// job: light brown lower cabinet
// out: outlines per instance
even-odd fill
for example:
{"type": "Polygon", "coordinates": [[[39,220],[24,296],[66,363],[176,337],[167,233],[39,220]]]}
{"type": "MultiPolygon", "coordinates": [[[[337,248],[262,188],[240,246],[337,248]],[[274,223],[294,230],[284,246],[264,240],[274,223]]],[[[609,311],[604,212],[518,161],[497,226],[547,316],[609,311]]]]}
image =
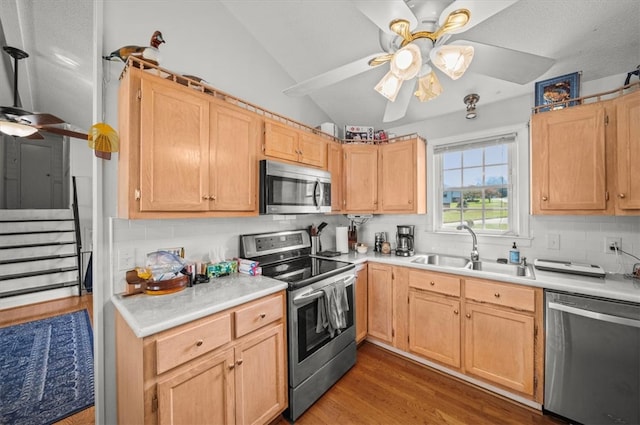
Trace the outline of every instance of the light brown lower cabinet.
{"type": "Polygon", "coordinates": [[[116,346],[118,422],[124,424],[185,424],[208,423],[231,424],[267,424],[282,413],[287,406],[287,384],[285,328],[285,293],[281,292],[144,338],[137,338],[120,314],[116,311],[116,346]]]}
{"type": "Polygon", "coordinates": [[[544,345],[542,328],[543,292],[541,288],[537,288],[482,279],[476,279],[412,268],[398,267],[369,263],[369,337],[446,367],[541,404],[543,399],[543,369],[544,345]],[[373,323],[380,330],[408,329],[403,347],[403,337],[396,332],[391,339],[388,333],[371,333],[373,323]],[[397,276],[408,276],[407,292],[402,290],[405,279],[397,276]],[[382,285],[381,279],[388,279],[394,286],[390,287],[382,285]],[[394,298],[389,308],[386,301],[388,297],[394,298]]]}

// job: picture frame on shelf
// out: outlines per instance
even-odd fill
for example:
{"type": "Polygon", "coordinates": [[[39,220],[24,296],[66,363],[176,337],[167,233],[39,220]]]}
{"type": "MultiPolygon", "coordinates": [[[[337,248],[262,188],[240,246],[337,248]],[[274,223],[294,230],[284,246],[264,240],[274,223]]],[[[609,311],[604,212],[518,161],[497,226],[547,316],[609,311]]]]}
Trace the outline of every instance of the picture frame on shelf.
{"type": "Polygon", "coordinates": [[[541,81],[535,82],[535,105],[539,112],[554,110],[577,105],[581,102],[577,100],[571,100],[580,97],[580,81],[581,71],[572,73],[541,81]],[[550,105],[549,107],[537,108],[545,105],[550,105]]]}

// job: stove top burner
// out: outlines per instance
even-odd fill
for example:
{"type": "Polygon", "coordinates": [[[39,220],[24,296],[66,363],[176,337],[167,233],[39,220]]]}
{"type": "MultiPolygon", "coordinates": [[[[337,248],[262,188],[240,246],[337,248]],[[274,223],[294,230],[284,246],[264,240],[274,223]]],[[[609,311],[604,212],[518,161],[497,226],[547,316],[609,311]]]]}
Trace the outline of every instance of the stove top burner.
{"type": "Polygon", "coordinates": [[[289,283],[289,289],[296,289],[343,272],[355,267],[355,265],[347,262],[318,258],[309,256],[280,263],[268,265],[262,267],[262,275],[289,283]]]}

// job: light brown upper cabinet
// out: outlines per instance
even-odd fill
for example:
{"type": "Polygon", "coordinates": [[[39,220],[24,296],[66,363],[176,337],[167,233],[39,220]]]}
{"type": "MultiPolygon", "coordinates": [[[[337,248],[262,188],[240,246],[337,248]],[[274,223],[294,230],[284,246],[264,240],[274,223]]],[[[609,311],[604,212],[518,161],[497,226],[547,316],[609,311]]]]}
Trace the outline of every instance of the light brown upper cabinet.
{"type": "Polygon", "coordinates": [[[640,214],[640,184],[632,175],[632,164],[637,164],[640,159],[640,123],[640,92],[634,92],[615,99],[591,103],[558,110],[534,114],[531,121],[531,210],[533,214],[560,215],[636,215],[640,214]]]}
{"type": "Polygon", "coordinates": [[[327,144],[327,169],[331,174],[332,181],[331,190],[331,205],[333,213],[341,213],[343,206],[343,190],[344,186],[343,171],[343,151],[341,143],[329,142],[327,144]]]}
{"type": "Polygon", "coordinates": [[[630,94],[623,96],[616,101],[617,127],[617,171],[616,210],[616,215],[633,214],[640,214],[640,181],[637,170],[640,163],[640,89],[630,94]]]}
{"type": "Polygon", "coordinates": [[[118,177],[118,214],[124,218],[159,218],[257,215],[257,167],[261,120],[258,115],[203,93],[129,66],[121,82],[119,101],[119,116],[121,144],[118,177]]]}
{"type": "Polygon", "coordinates": [[[343,198],[344,212],[351,213],[408,214],[426,214],[426,149],[425,142],[419,137],[387,144],[376,145],[360,144],[343,144],[344,159],[343,168],[345,182],[343,198]]]}
{"type": "Polygon", "coordinates": [[[319,135],[309,132],[272,120],[266,119],[265,124],[264,151],[265,156],[281,159],[321,168],[326,170],[327,164],[327,140],[319,135]]]}

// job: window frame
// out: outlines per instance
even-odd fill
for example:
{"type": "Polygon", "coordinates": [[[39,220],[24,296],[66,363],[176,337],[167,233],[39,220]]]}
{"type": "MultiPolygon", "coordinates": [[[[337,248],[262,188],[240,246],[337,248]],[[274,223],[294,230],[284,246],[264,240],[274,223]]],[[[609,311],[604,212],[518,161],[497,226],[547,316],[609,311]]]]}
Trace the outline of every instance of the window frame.
{"type": "Polygon", "coordinates": [[[509,205],[509,231],[498,232],[494,231],[476,230],[479,236],[493,238],[519,238],[530,239],[529,212],[529,178],[530,174],[529,159],[529,133],[528,124],[487,130],[480,132],[463,134],[432,141],[429,145],[427,155],[431,157],[428,163],[433,164],[430,174],[432,184],[428,186],[428,195],[429,204],[433,206],[429,227],[435,234],[447,234],[464,232],[454,229],[441,227],[443,211],[442,207],[443,189],[441,176],[442,164],[442,157],[434,152],[447,145],[451,147],[469,145],[470,148],[473,143],[484,144],[491,140],[506,136],[513,136],[514,140],[509,148],[509,166],[511,201],[509,205]]]}

